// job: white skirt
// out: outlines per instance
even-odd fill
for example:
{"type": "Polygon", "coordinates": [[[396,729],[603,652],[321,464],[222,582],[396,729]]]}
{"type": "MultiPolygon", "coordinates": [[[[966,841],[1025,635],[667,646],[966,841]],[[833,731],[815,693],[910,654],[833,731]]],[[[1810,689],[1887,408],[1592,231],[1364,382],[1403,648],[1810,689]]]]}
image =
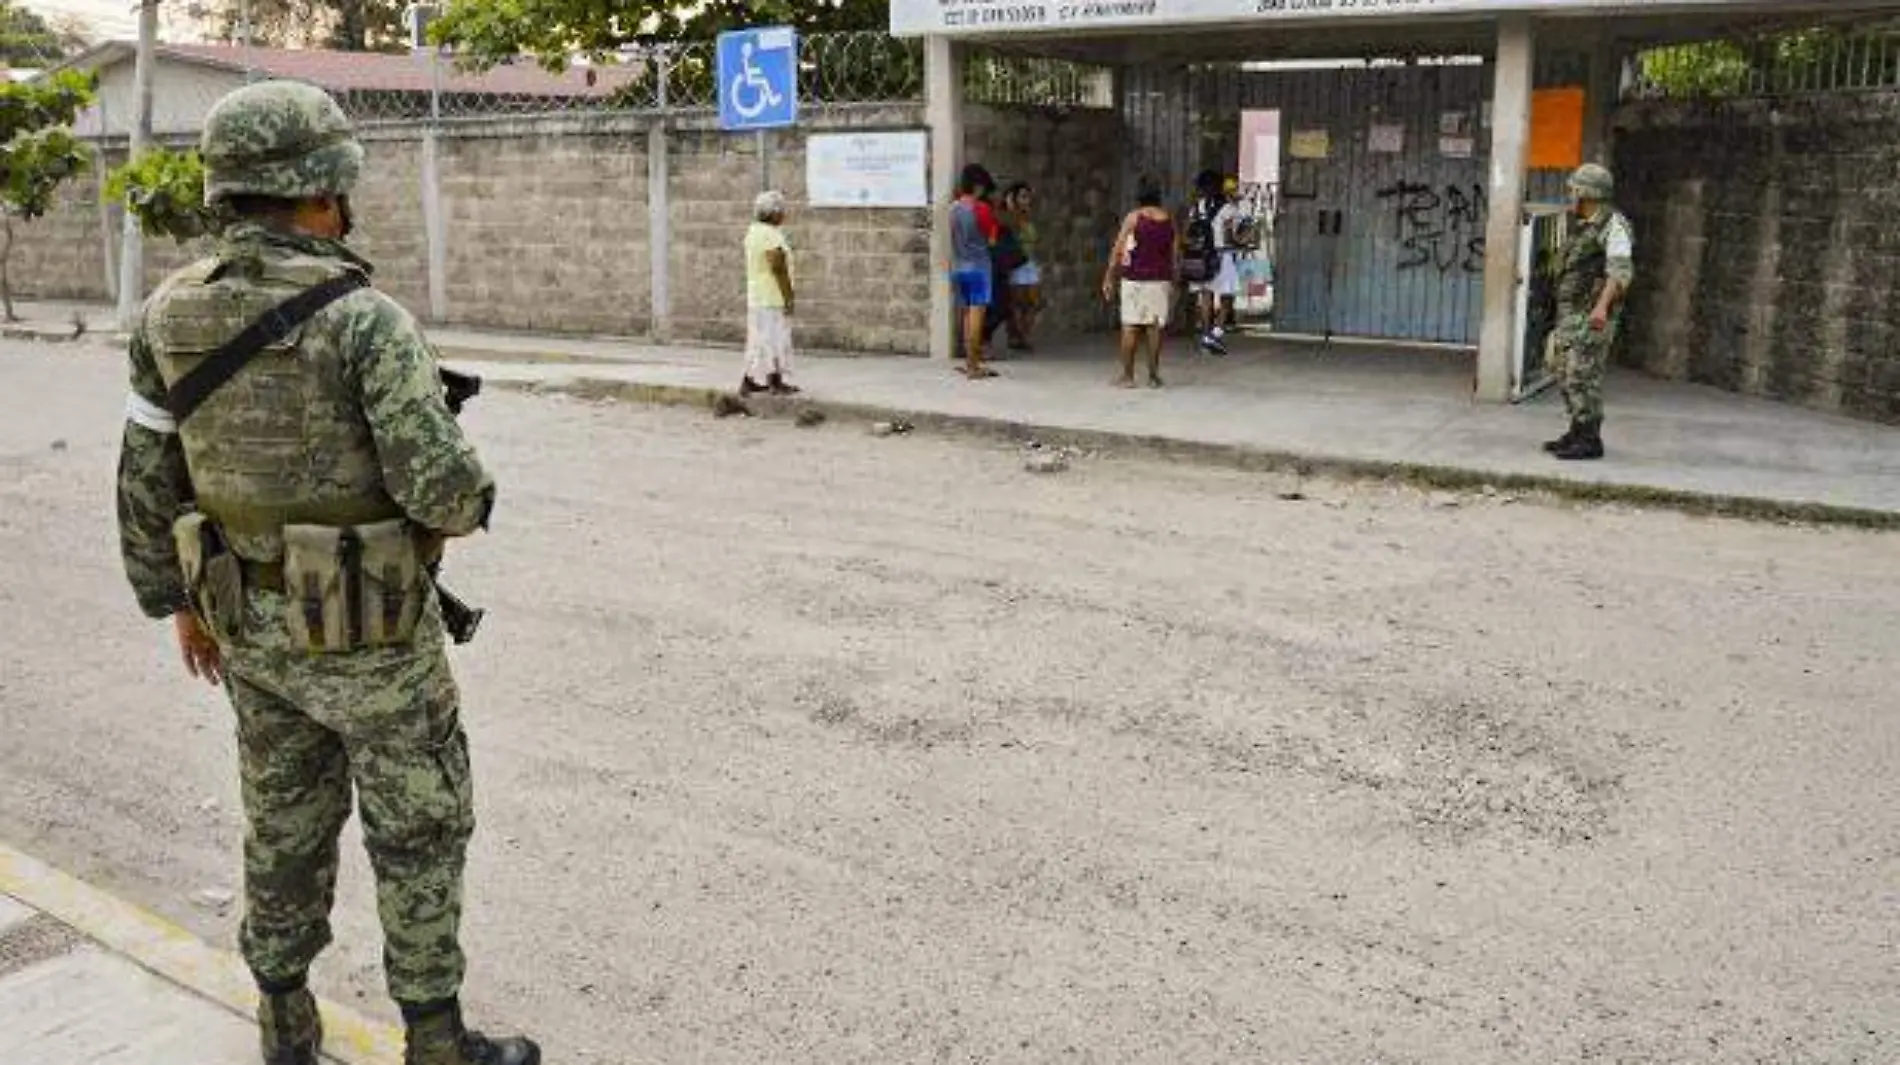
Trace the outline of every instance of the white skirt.
{"type": "Polygon", "coordinates": [[[771,375],[790,373],[793,345],[790,318],[782,308],[753,307],[748,309],[748,325],[745,352],[745,375],[757,384],[765,384],[771,375]]]}

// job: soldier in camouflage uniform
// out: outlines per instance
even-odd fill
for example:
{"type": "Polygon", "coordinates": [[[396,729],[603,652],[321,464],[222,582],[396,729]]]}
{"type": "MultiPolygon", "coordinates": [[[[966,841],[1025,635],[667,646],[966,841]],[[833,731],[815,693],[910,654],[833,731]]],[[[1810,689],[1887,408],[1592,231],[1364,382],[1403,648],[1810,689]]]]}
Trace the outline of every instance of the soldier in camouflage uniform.
{"type": "Polygon", "coordinates": [[[1553,333],[1550,368],[1562,390],[1571,425],[1565,435],[1544,444],[1545,450],[1562,460],[1595,460],[1604,456],[1601,428],[1603,419],[1602,387],[1609,356],[1620,324],[1622,303],[1634,278],[1632,229],[1627,218],[1610,203],[1615,186],[1611,172],[1598,164],[1585,164],[1571,176],[1568,187],[1576,215],[1564,247],[1557,284],[1557,319],[1553,333]]]}
{"type": "Polygon", "coordinates": [[[468,753],[438,607],[425,569],[444,539],[485,529],[496,489],[447,407],[433,351],[409,313],[366,285],[370,266],[347,249],[350,193],[365,158],[345,116],[328,94],[307,85],[269,81],[233,91],[209,113],[202,138],[207,200],[231,219],[214,254],[171,275],[145,305],[130,348],[130,392],[117,489],[123,559],[141,609],[152,618],[171,617],[188,670],[226,688],[235,712],[246,830],[242,952],[258,983],[266,1065],[317,1065],[322,1034],[306,970],[329,941],[340,832],[356,795],[376,880],[388,986],[406,1021],[407,1065],[537,1065],[540,1050],[527,1039],[491,1040],[464,1028],[458,998],[465,962],[459,943],[463,868],[473,817],[468,753]],[[251,322],[297,293],[351,273],[364,281],[260,352],[184,420],[170,388],[251,322]]]}

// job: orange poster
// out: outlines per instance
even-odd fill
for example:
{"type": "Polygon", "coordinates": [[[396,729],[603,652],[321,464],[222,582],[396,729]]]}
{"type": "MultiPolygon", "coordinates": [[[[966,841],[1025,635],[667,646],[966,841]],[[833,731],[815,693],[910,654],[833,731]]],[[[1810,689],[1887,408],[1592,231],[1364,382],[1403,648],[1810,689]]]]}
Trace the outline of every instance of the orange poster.
{"type": "Polygon", "coordinates": [[[1528,165],[1530,169],[1572,169],[1582,164],[1585,91],[1583,87],[1562,87],[1533,91],[1528,165]]]}

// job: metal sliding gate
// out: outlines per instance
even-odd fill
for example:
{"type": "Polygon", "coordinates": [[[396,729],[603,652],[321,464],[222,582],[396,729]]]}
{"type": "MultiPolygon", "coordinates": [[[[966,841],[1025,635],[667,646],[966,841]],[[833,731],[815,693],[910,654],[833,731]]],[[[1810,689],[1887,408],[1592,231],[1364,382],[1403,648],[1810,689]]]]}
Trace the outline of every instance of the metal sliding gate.
{"type": "Polygon", "coordinates": [[[1129,71],[1124,107],[1131,174],[1152,174],[1183,197],[1202,161],[1237,159],[1241,110],[1279,111],[1280,185],[1267,198],[1276,205],[1271,251],[1275,281],[1275,329],[1280,332],[1473,345],[1480,327],[1485,243],[1489,68],[1479,65],[1391,65],[1299,69],[1209,68],[1129,71]]]}

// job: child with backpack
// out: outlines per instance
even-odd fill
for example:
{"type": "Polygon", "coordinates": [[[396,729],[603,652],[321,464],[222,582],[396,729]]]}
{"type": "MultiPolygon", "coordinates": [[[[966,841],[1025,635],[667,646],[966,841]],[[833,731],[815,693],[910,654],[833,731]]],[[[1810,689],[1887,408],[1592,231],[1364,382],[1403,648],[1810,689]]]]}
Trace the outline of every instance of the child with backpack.
{"type": "Polygon", "coordinates": [[[1224,195],[1220,173],[1204,169],[1195,179],[1197,194],[1184,219],[1181,275],[1195,301],[1200,347],[1210,355],[1227,356],[1221,314],[1223,301],[1238,293],[1238,269],[1231,240],[1239,215],[1238,205],[1224,195]]]}

